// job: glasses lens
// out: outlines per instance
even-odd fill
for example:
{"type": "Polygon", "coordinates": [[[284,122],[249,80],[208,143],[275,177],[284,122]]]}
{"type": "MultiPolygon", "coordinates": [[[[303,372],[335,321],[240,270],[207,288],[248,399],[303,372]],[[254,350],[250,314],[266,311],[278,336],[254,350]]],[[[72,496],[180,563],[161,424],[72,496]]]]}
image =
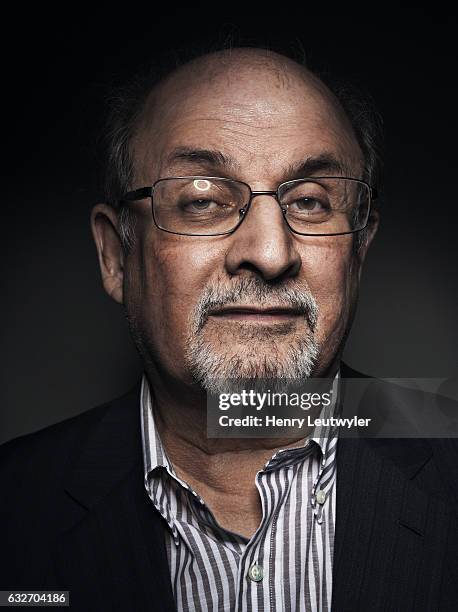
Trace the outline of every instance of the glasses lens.
{"type": "Polygon", "coordinates": [[[248,203],[250,195],[249,188],[242,183],[230,180],[206,177],[189,177],[183,178],[163,179],[155,185],[153,197],[153,213],[156,224],[162,229],[172,232],[190,235],[212,235],[231,231],[236,227],[241,218],[239,211],[248,203]]]}
{"type": "Polygon", "coordinates": [[[317,178],[304,180],[291,181],[282,185],[279,194],[280,205],[286,210],[286,219],[292,229],[300,233],[309,234],[337,234],[356,231],[365,227],[369,215],[370,195],[369,187],[364,183],[353,179],[337,178],[317,178]]]}

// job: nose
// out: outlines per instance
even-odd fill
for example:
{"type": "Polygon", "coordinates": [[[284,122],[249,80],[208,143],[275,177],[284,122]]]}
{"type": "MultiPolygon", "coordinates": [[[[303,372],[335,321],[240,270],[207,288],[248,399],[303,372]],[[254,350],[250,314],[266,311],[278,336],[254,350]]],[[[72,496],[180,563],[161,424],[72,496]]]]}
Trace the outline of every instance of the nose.
{"type": "Polygon", "coordinates": [[[284,219],[282,210],[273,195],[261,194],[263,195],[254,195],[250,206],[242,223],[231,236],[231,244],[226,256],[226,269],[232,275],[242,275],[248,270],[253,271],[267,281],[281,280],[297,275],[301,266],[301,259],[296,242],[284,219]]]}

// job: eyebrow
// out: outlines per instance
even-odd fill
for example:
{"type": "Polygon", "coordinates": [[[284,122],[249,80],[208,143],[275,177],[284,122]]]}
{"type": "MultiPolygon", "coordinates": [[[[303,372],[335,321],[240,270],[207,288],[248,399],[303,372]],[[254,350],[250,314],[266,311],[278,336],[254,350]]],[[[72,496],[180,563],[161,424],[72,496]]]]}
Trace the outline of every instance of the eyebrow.
{"type": "MultiPolygon", "coordinates": [[[[200,167],[216,169],[222,168],[230,170],[239,169],[240,166],[232,156],[225,154],[218,150],[204,149],[198,149],[187,147],[180,147],[173,150],[167,158],[167,163],[172,164],[178,162],[190,163],[200,167]]],[[[344,164],[332,153],[323,153],[317,156],[311,156],[297,162],[289,165],[286,170],[285,175],[290,178],[301,178],[320,173],[334,174],[341,175],[345,174],[346,168],[344,164]]]]}
{"type": "Polygon", "coordinates": [[[319,173],[335,174],[340,175],[344,175],[346,171],[345,165],[334,155],[330,153],[324,153],[317,156],[311,156],[299,162],[289,165],[287,173],[288,175],[300,178],[319,173]]]}

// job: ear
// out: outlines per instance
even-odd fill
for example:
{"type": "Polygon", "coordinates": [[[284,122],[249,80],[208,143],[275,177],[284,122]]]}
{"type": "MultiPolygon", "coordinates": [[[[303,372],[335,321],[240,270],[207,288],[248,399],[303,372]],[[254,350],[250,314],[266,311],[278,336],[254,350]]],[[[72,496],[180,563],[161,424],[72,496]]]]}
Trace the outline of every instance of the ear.
{"type": "Polygon", "coordinates": [[[367,226],[365,230],[365,236],[364,241],[359,247],[356,252],[357,257],[360,269],[360,273],[367,254],[369,248],[374,238],[378,228],[379,224],[379,212],[376,210],[372,210],[369,218],[367,226]]]}
{"type": "Polygon", "coordinates": [[[98,204],[92,209],[91,216],[91,227],[93,236],[97,250],[103,286],[106,292],[117,302],[123,304],[124,255],[119,230],[119,220],[117,212],[110,206],[106,204],[98,204]]]}

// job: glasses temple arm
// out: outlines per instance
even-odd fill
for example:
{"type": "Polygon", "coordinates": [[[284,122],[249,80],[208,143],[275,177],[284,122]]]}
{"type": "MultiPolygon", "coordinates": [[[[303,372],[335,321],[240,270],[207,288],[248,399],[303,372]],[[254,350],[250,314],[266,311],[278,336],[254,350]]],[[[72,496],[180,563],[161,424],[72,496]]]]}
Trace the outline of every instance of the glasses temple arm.
{"type": "Polygon", "coordinates": [[[128,192],[121,197],[117,202],[127,202],[140,200],[152,196],[153,187],[145,187],[132,191],[128,192]]]}

